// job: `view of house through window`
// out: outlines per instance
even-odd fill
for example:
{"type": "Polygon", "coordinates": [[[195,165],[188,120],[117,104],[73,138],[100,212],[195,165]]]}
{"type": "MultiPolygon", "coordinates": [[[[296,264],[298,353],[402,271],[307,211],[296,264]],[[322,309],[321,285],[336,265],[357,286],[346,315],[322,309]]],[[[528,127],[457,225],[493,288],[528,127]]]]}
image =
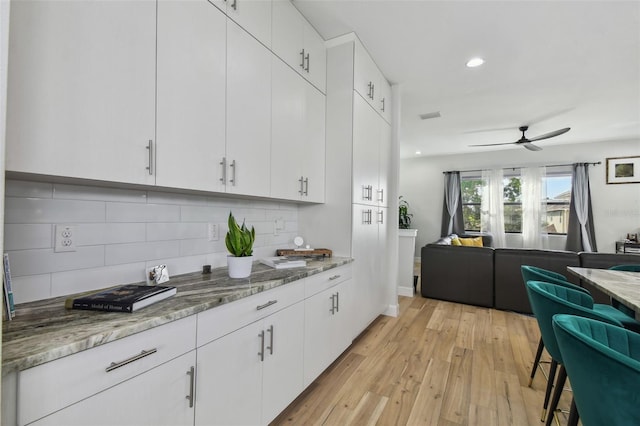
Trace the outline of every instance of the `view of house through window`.
{"type": "MultiPolygon", "coordinates": [[[[543,182],[546,195],[546,218],[545,223],[541,223],[541,228],[550,234],[566,234],[568,221],[571,192],[571,168],[549,168],[543,182]]],[[[465,231],[480,231],[482,192],[483,182],[479,172],[461,172],[462,209],[465,227],[465,231]]],[[[505,233],[522,233],[522,209],[520,169],[508,169],[505,173],[503,184],[504,188],[504,215],[505,233]]],[[[541,206],[545,205],[541,201],[541,206]]]]}

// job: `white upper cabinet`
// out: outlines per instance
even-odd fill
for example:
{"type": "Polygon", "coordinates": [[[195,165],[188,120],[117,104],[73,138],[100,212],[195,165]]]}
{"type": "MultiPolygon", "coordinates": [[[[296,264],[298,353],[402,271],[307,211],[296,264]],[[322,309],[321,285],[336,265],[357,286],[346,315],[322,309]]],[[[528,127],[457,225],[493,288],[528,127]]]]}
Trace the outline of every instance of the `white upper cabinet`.
{"type": "Polygon", "coordinates": [[[323,93],[326,91],[326,50],[324,41],[311,25],[293,5],[289,0],[273,0],[273,30],[272,51],[323,93]]]}
{"type": "Polygon", "coordinates": [[[271,134],[271,52],[231,21],[227,21],[227,97],[226,112],[227,126],[226,155],[223,167],[223,181],[226,185],[226,192],[246,195],[265,196],[269,193],[271,134]]]}
{"type": "Polygon", "coordinates": [[[355,95],[353,99],[353,174],[352,182],[353,184],[353,202],[361,204],[374,205],[378,205],[377,196],[379,177],[379,126],[378,128],[380,118],[366,101],[362,97],[355,95]]]}
{"type": "Polygon", "coordinates": [[[92,2],[70,1],[12,1],[8,71],[6,154],[6,170],[13,171],[119,182],[155,184],[153,159],[155,140],[155,79],[156,3],[152,1],[114,1],[92,2]]]}
{"type": "Polygon", "coordinates": [[[272,0],[208,0],[225,13],[239,25],[267,47],[271,48],[271,37],[272,25],[271,18],[272,0]]]}
{"type": "Polygon", "coordinates": [[[354,74],[354,88],[389,124],[391,120],[391,89],[389,84],[376,65],[362,44],[356,38],[355,43],[354,74]]]}
{"type": "Polygon", "coordinates": [[[173,1],[158,2],[157,129],[157,153],[156,184],[161,186],[224,192],[225,186],[222,181],[223,172],[220,163],[225,156],[226,37],[226,16],[206,1],[173,1]]]}
{"type": "Polygon", "coordinates": [[[271,185],[271,197],[316,202],[324,202],[325,126],[325,96],[304,80],[281,60],[273,57],[272,112],[271,185]]]}

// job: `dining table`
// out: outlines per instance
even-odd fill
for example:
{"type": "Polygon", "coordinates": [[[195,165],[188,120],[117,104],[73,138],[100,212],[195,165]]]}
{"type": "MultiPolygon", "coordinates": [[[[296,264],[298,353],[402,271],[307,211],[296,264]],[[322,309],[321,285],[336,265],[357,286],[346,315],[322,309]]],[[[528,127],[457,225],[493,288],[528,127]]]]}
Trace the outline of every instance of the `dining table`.
{"type": "Polygon", "coordinates": [[[591,268],[576,267],[570,266],[567,268],[568,272],[576,276],[600,290],[623,305],[627,307],[635,312],[636,319],[640,320],[640,272],[636,272],[591,268]]]}

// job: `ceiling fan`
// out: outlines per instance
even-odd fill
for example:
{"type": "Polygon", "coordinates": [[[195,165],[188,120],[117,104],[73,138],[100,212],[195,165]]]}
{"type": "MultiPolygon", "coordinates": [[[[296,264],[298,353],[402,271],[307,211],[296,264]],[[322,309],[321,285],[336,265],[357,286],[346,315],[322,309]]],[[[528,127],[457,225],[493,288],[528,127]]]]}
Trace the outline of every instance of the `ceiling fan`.
{"type": "Polygon", "coordinates": [[[525,133],[528,129],[528,126],[522,126],[518,128],[522,133],[522,137],[518,140],[513,142],[501,143],[486,144],[470,145],[471,146],[490,146],[505,145],[512,144],[521,145],[525,148],[532,151],[539,151],[543,149],[538,146],[533,144],[532,142],[550,138],[558,136],[568,132],[571,128],[564,128],[535,137],[529,139],[525,137],[525,133]]]}

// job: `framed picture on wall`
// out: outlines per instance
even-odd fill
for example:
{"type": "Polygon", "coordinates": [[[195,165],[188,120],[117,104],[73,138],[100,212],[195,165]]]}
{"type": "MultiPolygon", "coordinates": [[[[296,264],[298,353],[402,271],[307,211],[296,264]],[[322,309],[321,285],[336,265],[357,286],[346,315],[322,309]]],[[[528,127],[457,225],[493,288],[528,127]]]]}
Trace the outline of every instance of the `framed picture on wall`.
{"type": "Polygon", "coordinates": [[[632,156],[628,157],[606,158],[606,168],[607,184],[639,183],[640,183],[640,156],[632,156]]]}

